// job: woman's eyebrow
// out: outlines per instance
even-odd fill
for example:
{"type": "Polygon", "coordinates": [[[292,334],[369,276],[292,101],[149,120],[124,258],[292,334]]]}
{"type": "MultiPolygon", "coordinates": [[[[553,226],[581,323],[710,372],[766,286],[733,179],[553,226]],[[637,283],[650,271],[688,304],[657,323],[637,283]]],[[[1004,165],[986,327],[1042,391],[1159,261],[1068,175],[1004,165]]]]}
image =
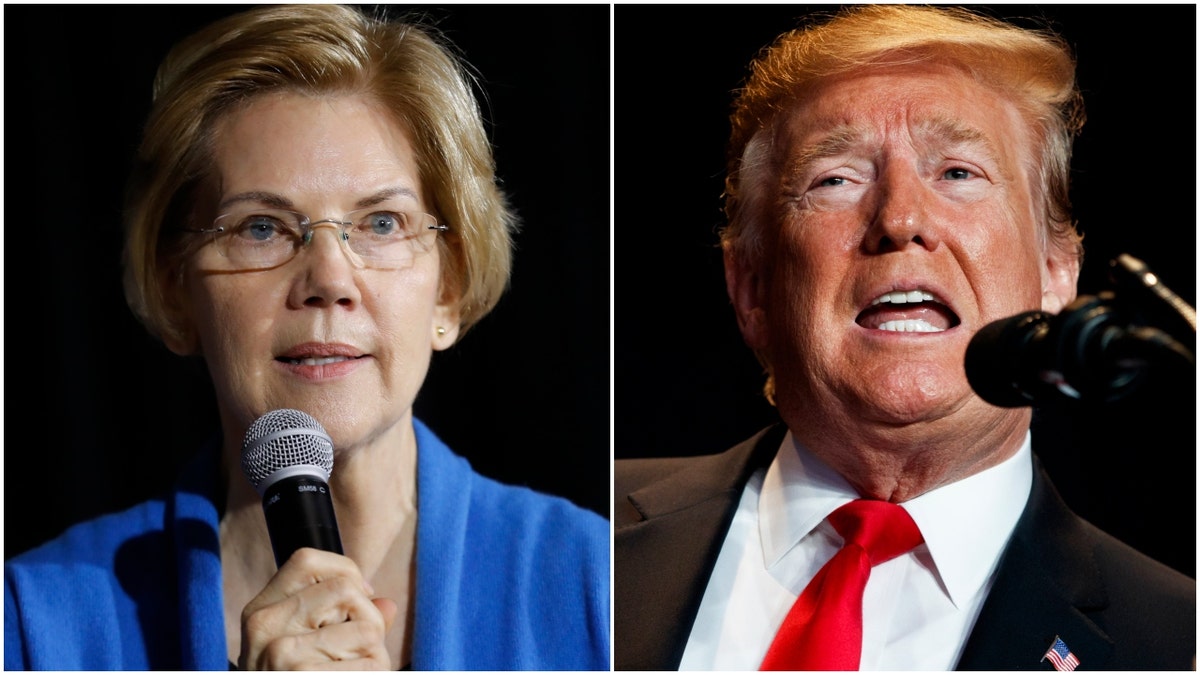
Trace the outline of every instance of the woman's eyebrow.
{"type": "Polygon", "coordinates": [[[283,196],[275,193],[264,191],[246,191],[248,192],[238,193],[227,198],[220,202],[218,209],[224,209],[235,203],[242,202],[252,202],[275,208],[291,209],[294,205],[290,200],[283,196]]]}
{"type": "MultiPolygon", "coordinates": [[[[296,208],[293,201],[277,193],[256,190],[238,193],[223,200],[217,207],[222,210],[236,203],[243,202],[250,202],[274,208],[289,209],[296,208]]],[[[419,198],[414,190],[405,186],[395,186],[382,189],[355,202],[355,208],[366,208],[383,202],[395,197],[408,197],[415,200],[419,198]]]]}
{"type": "Polygon", "coordinates": [[[383,202],[395,197],[407,197],[417,201],[418,197],[415,191],[410,188],[403,186],[396,186],[383,189],[375,193],[361,199],[356,202],[356,208],[366,208],[383,202]]]}

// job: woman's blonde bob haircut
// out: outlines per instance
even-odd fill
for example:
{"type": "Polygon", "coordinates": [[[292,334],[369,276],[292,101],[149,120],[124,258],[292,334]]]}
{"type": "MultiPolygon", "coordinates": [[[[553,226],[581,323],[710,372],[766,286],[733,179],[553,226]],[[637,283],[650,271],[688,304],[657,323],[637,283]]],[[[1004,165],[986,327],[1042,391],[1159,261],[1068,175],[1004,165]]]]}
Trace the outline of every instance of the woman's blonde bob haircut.
{"type": "Polygon", "coordinates": [[[1075,83],[1075,60],[1066,42],[1050,31],[1026,29],[959,8],[906,5],[864,5],[847,9],[826,21],[784,33],[752,62],[750,73],[733,106],[724,200],[728,226],[722,231],[722,245],[743,264],[757,264],[773,238],[772,181],[777,180],[777,159],[772,151],[778,119],[805,95],[805,89],[821,79],[870,67],[904,63],[941,63],[958,67],[1015,102],[1032,132],[1033,194],[1042,201],[1043,244],[1051,243],[1076,256],[1082,257],[1081,238],[1072,219],[1069,195],[1070,161],[1073,141],[1084,121],[1082,99],[1075,83]]]}
{"type": "Polygon", "coordinates": [[[492,309],[508,284],[516,219],[496,181],[493,155],[467,65],[432,27],[373,17],[346,6],[309,5],[261,7],[221,19],[176,45],[160,65],[154,87],[154,99],[127,191],[125,219],[125,287],[128,304],[152,334],[171,344],[195,343],[174,305],[169,286],[176,283],[188,248],[177,234],[198,207],[199,189],[213,174],[212,134],[216,121],[256,97],[272,92],[293,92],[308,95],[366,95],[382,106],[411,137],[427,204],[449,230],[438,235],[443,300],[454,303],[460,315],[460,335],[492,309]]]}
{"type": "MultiPolygon", "coordinates": [[[[1044,251],[1052,245],[1082,264],[1082,239],[1072,218],[1069,194],[1071,152],[1074,140],[1084,122],[1083,102],[1075,80],[1075,60],[1067,44],[1051,31],[1026,29],[961,8],[882,4],[855,6],[819,22],[784,33],[753,60],[747,80],[734,101],[728,150],[724,202],[727,225],[721,232],[721,244],[732,263],[748,269],[764,266],[777,235],[774,188],[781,175],[775,139],[780,120],[822,79],[856,71],[899,64],[936,63],[958,68],[1013,101],[1031,132],[1032,144],[1029,155],[1032,194],[1041,204],[1041,226],[1037,232],[1044,251]]],[[[773,403],[775,384],[771,365],[764,354],[755,353],[768,374],[763,393],[773,403]]]]}

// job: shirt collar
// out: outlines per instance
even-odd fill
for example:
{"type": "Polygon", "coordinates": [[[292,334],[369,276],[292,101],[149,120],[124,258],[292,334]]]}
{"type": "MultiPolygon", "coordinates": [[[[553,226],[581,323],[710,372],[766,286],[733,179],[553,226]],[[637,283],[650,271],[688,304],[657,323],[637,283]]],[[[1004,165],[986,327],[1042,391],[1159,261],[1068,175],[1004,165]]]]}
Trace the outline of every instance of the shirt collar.
{"type": "MultiPolygon", "coordinates": [[[[926,493],[903,504],[922,532],[928,552],[952,602],[960,607],[982,588],[990,577],[1027,501],[1032,482],[1032,456],[1030,438],[1028,431],[1021,447],[1011,458],[994,467],[926,493]]],[[[770,569],[803,538],[819,526],[833,510],[860,496],[845,479],[814,455],[788,432],[765,475],[759,501],[759,527],[765,565],[770,569]]]]}

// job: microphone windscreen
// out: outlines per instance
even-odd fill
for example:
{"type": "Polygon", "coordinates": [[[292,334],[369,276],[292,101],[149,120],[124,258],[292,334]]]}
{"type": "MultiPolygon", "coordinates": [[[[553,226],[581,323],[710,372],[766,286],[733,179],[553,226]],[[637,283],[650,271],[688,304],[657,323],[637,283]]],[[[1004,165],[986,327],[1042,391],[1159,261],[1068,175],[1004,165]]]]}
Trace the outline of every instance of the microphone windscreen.
{"type": "Polygon", "coordinates": [[[315,473],[327,481],[333,465],[333,443],[323,427],[316,419],[304,412],[292,409],[278,409],[259,417],[245,433],[242,450],[242,469],[247,478],[260,493],[282,477],[299,472],[315,473]]]}
{"type": "Polygon", "coordinates": [[[1037,387],[1037,374],[1042,365],[1039,361],[1039,345],[1049,329],[1050,314],[1038,311],[1030,311],[987,324],[973,336],[967,347],[964,366],[969,384],[976,393],[987,402],[1000,407],[1020,407],[1033,405],[1033,398],[1030,387],[1037,387]]]}

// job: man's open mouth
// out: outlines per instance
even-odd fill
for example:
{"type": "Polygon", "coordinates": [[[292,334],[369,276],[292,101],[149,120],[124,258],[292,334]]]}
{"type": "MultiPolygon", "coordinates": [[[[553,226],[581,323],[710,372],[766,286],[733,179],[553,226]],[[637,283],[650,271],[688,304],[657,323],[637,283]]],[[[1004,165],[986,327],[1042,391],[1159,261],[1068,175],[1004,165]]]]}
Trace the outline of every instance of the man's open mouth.
{"type": "Polygon", "coordinates": [[[941,332],[959,325],[960,321],[956,314],[946,305],[929,292],[918,289],[887,292],[874,299],[856,318],[856,323],[864,328],[895,332],[941,332]]]}

